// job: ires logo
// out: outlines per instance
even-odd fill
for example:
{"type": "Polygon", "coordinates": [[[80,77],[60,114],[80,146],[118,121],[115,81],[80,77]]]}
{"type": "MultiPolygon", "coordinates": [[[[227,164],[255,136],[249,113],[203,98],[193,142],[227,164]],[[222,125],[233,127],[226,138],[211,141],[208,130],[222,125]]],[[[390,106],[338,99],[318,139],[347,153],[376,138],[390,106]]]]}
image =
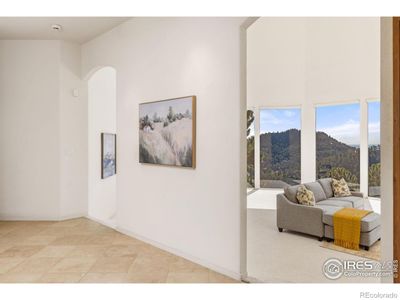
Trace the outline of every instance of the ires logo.
{"type": "Polygon", "coordinates": [[[323,268],[323,272],[325,276],[329,279],[334,280],[339,278],[343,275],[344,271],[344,267],[342,261],[338,260],[339,259],[331,258],[333,259],[329,259],[324,263],[323,268]]]}
{"type": "Polygon", "coordinates": [[[326,261],[323,265],[323,274],[329,279],[334,280],[338,279],[343,276],[346,277],[390,277],[395,278],[397,277],[398,263],[396,260],[394,261],[381,262],[369,260],[340,260],[335,258],[331,258],[326,261]]]}
{"type": "Polygon", "coordinates": [[[371,261],[360,261],[362,260],[356,261],[351,260],[347,260],[342,262],[344,270],[349,271],[362,271],[373,270],[374,268],[374,263],[371,261]]]}

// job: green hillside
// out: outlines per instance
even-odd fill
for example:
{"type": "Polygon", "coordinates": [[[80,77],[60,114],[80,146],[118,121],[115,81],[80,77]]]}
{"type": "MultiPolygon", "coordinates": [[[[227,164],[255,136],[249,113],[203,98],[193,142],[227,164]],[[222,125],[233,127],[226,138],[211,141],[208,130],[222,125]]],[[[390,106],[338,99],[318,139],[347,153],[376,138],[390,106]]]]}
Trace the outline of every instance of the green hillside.
{"type": "MultiPolygon", "coordinates": [[[[300,130],[295,129],[291,129],[283,132],[265,133],[260,135],[260,160],[261,180],[280,180],[290,184],[294,184],[299,182],[301,177],[301,169],[300,130]]],[[[360,170],[360,151],[358,147],[350,146],[338,141],[324,132],[316,132],[316,138],[317,178],[330,177],[339,178],[345,178],[351,185],[352,189],[358,189],[360,170]]],[[[380,146],[369,146],[369,177],[370,185],[375,186],[380,186],[380,146]]],[[[249,136],[248,143],[248,177],[250,181],[253,179],[251,172],[254,168],[254,138],[249,136]]]]}

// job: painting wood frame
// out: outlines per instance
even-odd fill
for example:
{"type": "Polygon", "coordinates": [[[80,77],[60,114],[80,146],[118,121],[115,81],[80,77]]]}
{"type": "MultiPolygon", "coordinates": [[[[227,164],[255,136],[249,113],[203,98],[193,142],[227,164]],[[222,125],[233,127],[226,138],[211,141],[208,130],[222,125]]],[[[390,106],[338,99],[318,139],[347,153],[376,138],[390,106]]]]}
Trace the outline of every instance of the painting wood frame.
{"type": "Polygon", "coordinates": [[[104,179],[113,176],[117,174],[117,141],[116,134],[108,133],[101,133],[101,179],[104,179]],[[112,136],[114,139],[114,156],[115,166],[114,168],[115,170],[113,175],[105,176],[104,168],[103,166],[104,152],[104,148],[105,136],[107,135],[112,136]]]}
{"type": "MultiPolygon", "coordinates": [[[[140,148],[139,151],[139,161],[141,164],[162,166],[183,168],[194,169],[196,168],[196,125],[197,121],[196,117],[197,113],[196,109],[197,105],[197,99],[195,95],[186,96],[161,100],[146,102],[139,103],[139,120],[141,119],[140,114],[142,104],[143,105],[151,104],[184,99],[191,98],[192,103],[191,108],[192,130],[191,134],[192,138],[191,142],[192,152],[191,159],[192,163],[191,166],[184,166],[173,164],[160,163],[144,162],[140,160],[140,148]]],[[[139,141],[139,148],[140,146],[140,139],[139,141]]]]}

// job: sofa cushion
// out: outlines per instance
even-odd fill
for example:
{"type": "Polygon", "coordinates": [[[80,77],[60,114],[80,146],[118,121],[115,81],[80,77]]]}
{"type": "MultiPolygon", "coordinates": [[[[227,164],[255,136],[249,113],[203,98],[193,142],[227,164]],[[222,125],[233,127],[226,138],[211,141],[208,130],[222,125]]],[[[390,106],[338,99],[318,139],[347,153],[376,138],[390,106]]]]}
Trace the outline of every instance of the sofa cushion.
{"type": "Polygon", "coordinates": [[[293,185],[295,186],[290,186],[285,188],[284,190],[284,194],[288,200],[294,203],[298,203],[297,198],[296,200],[297,191],[300,185],[293,185]]]}
{"type": "Polygon", "coordinates": [[[338,200],[334,198],[330,198],[330,199],[320,201],[319,203],[318,201],[318,205],[328,206],[341,207],[339,208],[348,207],[353,207],[353,204],[349,201],[344,201],[338,200]]]}
{"type": "Polygon", "coordinates": [[[352,191],[351,192],[352,196],[363,198],[364,198],[364,194],[362,192],[352,191]]]}
{"type": "Polygon", "coordinates": [[[315,206],[315,200],[313,192],[305,187],[304,185],[300,185],[298,188],[296,196],[296,198],[299,204],[307,206],[315,206]]]}
{"type": "Polygon", "coordinates": [[[318,204],[315,205],[315,207],[321,209],[323,212],[324,214],[327,210],[328,212],[334,210],[332,211],[337,211],[335,210],[342,208],[337,206],[326,205],[318,203],[318,204]]]}
{"type": "MultiPolygon", "coordinates": [[[[376,228],[376,227],[380,226],[380,215],[376,213],[372,212],[364,217],[361,221],[361,232],[368,232],[376,228]]],[[[333,227],[333,214],[338,210],[342,208],[335,208],[337,209],[332,209],[324,210],[323,217],[323,223],[325,224],[333,227]]]]}
{"type": "Polygon", "coordinates": [[[339,180],[337,180],[333,178],[332,181],[332,186],[333,192],[335,197],[342,197],[351,196],[351,193],[346,181],[342,178],[339,180]]]}
{"type": "Polygon", "coordinates": [[[359,208],[363,209],[364,207],[364,199],[359,197],[351,196],[347,197],[337,197],[331,198],[329,199],[339,201],[346,202],[350,202],[352,206],[351,207],[355,208],[359,208]]]}
{"type": "Polygon", "coordinates": [[[324,200],[327,198],[323,189],[321,185],[317,182],[313,182],[304,184],[305,185],[307,189],[311,190],[313,192],[315,199],[316,203],[317,202],[324,200]]]}
{"type": "MultiPolygon", "coordinates": [[[[379,226],[374,229],[370,231],[365,232],[361,231],[360,238],[360,245],[367,246],[372,246],[381,236],[381,226],[379,226]]],[[[326,225],[324,227],[324,236],[328,238],[334,239],[334,231],[332,226],[326,225]]]]}
{"type": "Polygon", "coordinates": [[[324,191],[327,198],[329,198],[334,197],[334,196],[331,184],[332,184],[332,179],[330,178],[321,178],[323,179],[319,179],[318,181],[322,187],[324,191]]]}

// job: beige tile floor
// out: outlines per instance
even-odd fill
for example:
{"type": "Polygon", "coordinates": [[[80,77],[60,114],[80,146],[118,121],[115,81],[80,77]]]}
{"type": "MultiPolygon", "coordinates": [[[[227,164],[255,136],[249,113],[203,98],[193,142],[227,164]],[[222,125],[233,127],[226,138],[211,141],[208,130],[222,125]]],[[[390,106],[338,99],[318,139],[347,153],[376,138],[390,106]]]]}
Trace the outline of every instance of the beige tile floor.
{"type": "Polygon", "coordinates": [[[0,221],[0,283],[144,283],[232,283],[236,281],[213,271],[116,231],[85,218],[79,218],[59,222],[29,221],[0,221]]]}

